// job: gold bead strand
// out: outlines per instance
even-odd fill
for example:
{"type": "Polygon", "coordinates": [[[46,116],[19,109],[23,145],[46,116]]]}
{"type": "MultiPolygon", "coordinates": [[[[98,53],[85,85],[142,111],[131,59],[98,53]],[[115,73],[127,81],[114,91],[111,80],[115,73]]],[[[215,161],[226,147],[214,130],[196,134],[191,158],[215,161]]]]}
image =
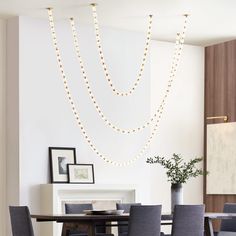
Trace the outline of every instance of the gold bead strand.
{"type": "MultiPolygon", "coordinates": [[[[88,136],[83,126],[78,112],[75,106],[75,104],[73,100],[72,95],[69,88],[64,70],[60,53],[57,41],[53,16],[52,8],[48,8],[47,10],[48,10],[49,23],[52,37],[54,49],[55,49],[56,55],[57,60],[60,72],[61,72],[63,83],[66,93],[67,97],[72,108],[73,113],[76,119],[78,125],[84,137],[92,149],[97,155],[101,156],[101,154],[92,142],[88,136]]],[[[102,155],[102,159],[107,162],[108,162],[109,159],[108,159],[102,155]]]]}
{"type": "MultiPolygon", "coordinates": [[[[182,51],[184,42],[186,29],[187,23],[187,19],[188,15],[185,15],[185,21],[183,29],[184,29],[181,34],[177,34],[176,40],[176,44],[177,46],[175,48],[174,59],[176,60],[173,60],[172,64],[174,64],[172,68],[173,68],[173,73],[170,74],[170,77],[175,77],[179,59],[180,56],[182,51]]],[[[138,154],[132,159],[126,162],[126,165],[128,165],[136,161],[142,157],[146,150],[149,146],[158,129],[158,127],[161,116],[159,116],[155,125],[152,131],[151,135],[146,143],[138,154]]],[[[162,114],[163,108],[164,110],[165,98],[168,96],[164,96],[164,99],[163,99],[159,109],[160,109],[160,113],[162,114]]],[[[170,83],[174,80],[170,81],[170,83]]],[[[169,91],[166,92],[169,93],[169,91]]]]}
{"type": "MultiPolygon", "coordinates": [[[[76,119],[78,125],[84,137],[88,144],[91,148],[96,154],[100,158],[107,163],[120,167],[129,165],[133,163],[140,158],[144,152],[150,144],[150,140],[154,137],[155,132],[152,132],[151,136],[147,142],[141,150],[133,159],[126,161],[122,162],[118,162],[111,159],[103,155],[95,146],[92,142],[87,133],[80,119],[79,113],[76,108],[72,96],[71,92],[70,92],[65,73],[61,57],[60,52],[57,41],[54,22],[52,9],[48,8],[49,23],[52,36],[53,43],[56,54],[56,56],[59,67],[62,77],[63,82],[66,92],[67,97],[72,108],[73,113],[76,119]]],[[[155,131],[157,130],[158,121],[155,126],[157,126],[156,127],[155,131]]]]}
{"type": "Polygon", "coordinates": [[[101,64],[104,72],[105,77],[112,90],[113,93],[118,96],[127,96],[132,94],[135,90],[139,84],[140,81],[143,75],[144,68],[147,60],[147,57],[149,49],[151,37],[152,23],[152,15],[149,15],[149,20],[147,33],[145,45],[143,54],[139,71],[137,75],[137,78],[134,83],[132,87],[126,92],[121,92],[117,90],[113,83],[107,66],[105,60],[105,58],[102,47],[100,33],[98,19],[96,7],[96,4],[91,4],[92,8],[93,17],[95,33],[96,38],[96,42],[100,59],[101,64]]]}
{"type": "MultiPolygon", "coordinates": [[[[137,132],[142,130],[146,128],[153,122],[157,119],[156,118],[160,112],[160,107],[164,106],[165,105],[165,101],[172,85],[173,80],[176,76],[176,68],[178,64],[182,49],[182,46],[180,42],[180,36],[181,35],[177,34],[174,53],[172,63],[170,75],[170,79],[168,82],[164,97],[160,105],[155,114],[151,117],[149,121],[147,121],[142,125],[138,127],[130,129],[123,129],[114,124],[105,116],[96,100],[94,95],[92,92],[86,73],[83,61],[81,56],[80,53],[79,41],[78,32],[76,31],[74,19],[72,18],[71,17],[70,21],[73,38],[74,43],[77,56],[81,70],[83,78],[85,82],[88,92],[93,104],[94,104],[95,108],[103,121],[111,128],[117,132],[125,134],[129,134],[137,132]]],[[[185,20],[184,28],[183,33],[186,28],[186,22],[185,20]]],[[[182,33],[182,36],[186,34],[182,33]]]]}
{"type": "MultiPolygon", "coordinates": [[[[80,119],[79,114],[76,108],[72,98],[64,71],[62,62],[59,49],[57,43],[55,30],[52,12],[52,9],[48,9],[49,20],[53,43],[56,53],[58,63],[62,77],[64,86],[66,91],[66,94],[72,108],[73,113],[75,116],[77,123],[81,130],[84,137],[91,148],[96,154],[100,158],[107,163],[117,166],[126,166],[131,164],[141,158],[145,151],[147,149],[151,142],[158,129],[158,127],[161,116],[159,116],[152,132],[151,135],[146,143],[137,155],[132,159],[122,162],[115,161],[103,155],[95,146],[90,139],[86,132],[85,128],[84,128],[80,119]]],[[[160,112],[162,113],[163,107],[162,105],[160,108],[160,112]]]]}

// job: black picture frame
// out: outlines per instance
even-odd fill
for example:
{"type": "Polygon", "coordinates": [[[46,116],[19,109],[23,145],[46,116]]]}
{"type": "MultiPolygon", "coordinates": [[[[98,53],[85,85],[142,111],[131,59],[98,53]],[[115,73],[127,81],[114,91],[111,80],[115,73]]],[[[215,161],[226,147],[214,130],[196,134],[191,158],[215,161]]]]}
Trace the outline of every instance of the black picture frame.
{"type": "Polygon", "coordinates": [[[92,164],[69,164],[67,165],[68,171],[68,181],[69,183],[78,184],[93,184],[95,183],[94,172],[94,165],[92,164]]]}
{"type": "Polygon", "coordinates": [[[68,183],[68,171],[67,164],[76,164],[76,149],[73,147],[49,147],[50,170],[50,177],[51,183],[68,183]]]}

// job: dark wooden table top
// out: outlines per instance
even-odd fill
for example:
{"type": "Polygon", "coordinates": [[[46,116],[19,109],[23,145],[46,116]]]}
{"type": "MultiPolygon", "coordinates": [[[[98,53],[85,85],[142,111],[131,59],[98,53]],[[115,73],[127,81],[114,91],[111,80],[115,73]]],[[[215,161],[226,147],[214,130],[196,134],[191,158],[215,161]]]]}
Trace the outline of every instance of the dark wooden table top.
{"type": "MultiPolygon", "coordinates": [[[[125,221],[129,220],[129,214],[113,215],[96,215],[76,214],[32,214],[31,217],[34,218],[38,221],[53,221],[62,222],[69,221],[67,222],[80,221],[101,221],[125,221]]],[[[236,213],[224,213],[206,212],[205,214],[205,218],[216,219],[229,219],[236,218],[236,213]]],[[[172,215],[170,214],[162,214],[161,219],[163,221],[168,221],[172,220],[172,215]]]]}
{"type": "MultiPolygon", "coordinates": [[[[128,221],[129,219],[129,214],[113,215],[95,215],[77,214],[32,214],[31,217],[36,219],[38,221],[48,221],[67,222],[86,221],[128,221]]],[[[162,221],[171,221],[172,219],[172,215],[168,214],[163,214],[161,218],[162,221]]]]}

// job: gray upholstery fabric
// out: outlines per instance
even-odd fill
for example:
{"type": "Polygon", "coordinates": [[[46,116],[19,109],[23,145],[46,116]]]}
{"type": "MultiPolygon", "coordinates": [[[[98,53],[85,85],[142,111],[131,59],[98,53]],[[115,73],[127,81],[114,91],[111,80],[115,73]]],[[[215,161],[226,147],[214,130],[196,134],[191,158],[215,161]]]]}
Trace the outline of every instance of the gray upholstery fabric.
{"type": "Polygon", "coordinates": [[[221,231],[216,235],[221,236],[236,236],[236,232],[229,232],[225,231],[221,231]]]}
{"type": "MultiPolygon", "coordinates": [[[[93,210],[93,205],[91,204],[65,204],[65,213],[68,214],[82,214],[84,210],[93,210]]],[[[105,226],[101,225],[96,227],[96,236],[115,236],[112,234],[106,234],[105,231],[106,231],[105,226]]],[[[88,236],[87,232],[81,231],[70,231],[68,235],[71,236],[88,236]]]]}
{"type": "MultiPolygon", "coordinates": [[[[236,220],[235,218],[233,219],[226,219],[221,221],[221,224],[220,231],[223,231],[236,232],[236,220]]],[[[236,203],[225,203],[224,206],[223,212],[226,213],[236,213],[236,203]]]]}
{"type": "Polygon", "coordinates": [[[26,206],[10,206],[9,208],[11,223],[12,231],[12,235],[15,236],[34,236],[34,234],[31,219],[28,207],[26,206]]]}
{"type": "Polygon", "coordinates": [[[161,205],[158,205],[154,206],[131,206],[130,211],[130,217],[128,229],[128,236],[159,236],[160,234],[161,213],[161,205]]]}
{"type": "Polygon", "coordinates": [[[202,236],[204,235],[204,218],[205,206],[203,205],[176,205],[174,211],[172,230],[171,236],[202,236]]]}
{"type": "Polygon", "coordinates": [[[65,213],[68,214],[82,214],[84,210],[93,210],[93,208],[92,204],[65,204],[65,213]]]}
{"type": "Polygon", "coordinates": [[[116,206],[117,210],[124,210],[124,213],[130,213],[130,210],[131,206],[141,206],[141,203],[116,203],[116,206]]]}
{"type": "MultiPolygon", "coordinates": [[[[124,210],[124,213],[130,213],[130,210],[131,206],[141,206],[141,203],[117,203],[116,206],[117,210],[124,210]]],[[[126,236],[128,235],[128,222],[124,221],[126,222],[123,222],[121,223],[125,225],[121,225],[118,224],[118,236],[126,236]],[[126,225],[124,224],[127,224],[127,227],[126,225]]]]}

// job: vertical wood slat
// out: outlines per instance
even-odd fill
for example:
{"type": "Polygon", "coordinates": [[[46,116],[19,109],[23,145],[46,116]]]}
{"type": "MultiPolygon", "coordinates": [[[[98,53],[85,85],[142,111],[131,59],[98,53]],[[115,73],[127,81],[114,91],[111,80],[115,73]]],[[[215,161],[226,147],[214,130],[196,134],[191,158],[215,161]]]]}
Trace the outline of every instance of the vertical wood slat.
{"type": "MultiPolygon", "coordinates": [[[[236,122],[236,40],[227,42],[211,46],[205,48],[205,109],[204,142],[204,151],[205,157],[204,163],[205,169],[207,168],[206,141],[206,128],[207,124],[220,123],[224,122],[222,118],[222,120],[214,119],[216,120],[206,120],[207,117],[212,116],[219,116],[224,115],[228,116],[228,122],[236,122]]],[[[206,194],[206,178],[204,178],[204,201],[206,205],[206,211],[214,212],[218,212],[222,211],[225,202],[236,202],[236,195],[212,195],[206,194]]],[[[214,226],[215,230],[219,230],[219,221],[214,226]]]]}

